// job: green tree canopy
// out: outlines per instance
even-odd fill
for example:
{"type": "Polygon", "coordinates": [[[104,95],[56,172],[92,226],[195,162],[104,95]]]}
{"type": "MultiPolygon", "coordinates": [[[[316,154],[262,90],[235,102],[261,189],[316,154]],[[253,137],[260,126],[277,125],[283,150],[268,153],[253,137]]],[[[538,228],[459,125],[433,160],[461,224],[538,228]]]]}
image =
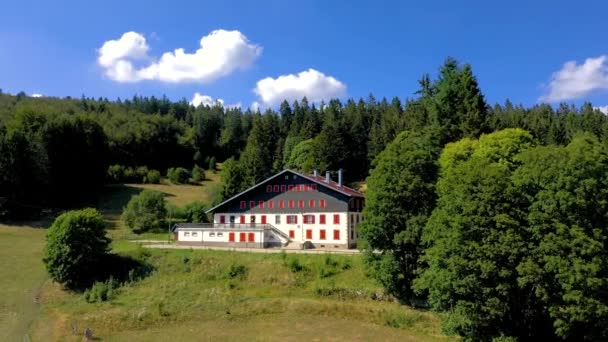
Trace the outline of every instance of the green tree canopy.
{"type": "Polygon", "coordinates": [[[141,232],[157,230],[163,230],[167,214],[165,197],[163,193],[149,190],[144,190],[143,192],[132,197],[123,212],[122,217],[128,227],[136,232],[141,232]]]}

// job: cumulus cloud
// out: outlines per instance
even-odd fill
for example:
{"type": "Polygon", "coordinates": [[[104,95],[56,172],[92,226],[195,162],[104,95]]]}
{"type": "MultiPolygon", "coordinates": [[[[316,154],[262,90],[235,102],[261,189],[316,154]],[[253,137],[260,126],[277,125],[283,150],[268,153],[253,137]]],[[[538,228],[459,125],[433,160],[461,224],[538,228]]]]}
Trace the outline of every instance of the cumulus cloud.
{"type": "Polygon", "coordinates": [[[275,105],[284,100],[292,101],[306,96],[309,101],[315,102],[345,95],[346,93],[346,85],[335,78],[311,68],[296,74],[282,75],[275,79],[268,77],[258,81],[254,90],[264,104],[269,105],[275,105]]]}
{"type": "Polygon", "coordinates": [[[43,95],[38,93],[35,93],[30,96],[36,98],[43,97],[43,95]]]}
{"type": "Polygon", "coordinates": [[[561,70],[554,72],[547,87],[547,94],[540,97],[540,101],[554,102],[568,100],[582,97],[598,90],[608,90],[608,55],[603,55],[598,57],[586,59],[584,63],[579,65],[574,61],[569,61],[564,64],[561,70]]]}
{"type": "Polygon", "coordinates": [[[191,105],[197,107],[201,105],[206,106],[218,106],[228,108],[239,108],[243,105],[239,102],[234,104],[225,104],[224,99],[214,99],[213,97],[196,92],[190,102],[191,105]]]}
{"type": "Polygon", "coordinates": [[[605,106],[593,107],[603,113],[608,115],[608,105],[605,106]]]}
{"type": "Polygon", "coordinates": [[[200,39],[200,48],[193,53],[188,53],[182,48],[178,48],[171,52],[165,52],[159,59],[141,67],[137,67],[134,62],[153,59],[148,55],[149,47],[145,38],[142,34],[135,32],[128,32],[123,34],[120,39],[105,42],[98,51],[98,63],[105,71],[107,77],[118,82],[136,82],[144,80],[155,80],[172,83],[191,82],[211,82],[238,70],[249,68],[262,52],[262,47],[250,42],[245,35],[238,31],[215,30],[200,39]]]}

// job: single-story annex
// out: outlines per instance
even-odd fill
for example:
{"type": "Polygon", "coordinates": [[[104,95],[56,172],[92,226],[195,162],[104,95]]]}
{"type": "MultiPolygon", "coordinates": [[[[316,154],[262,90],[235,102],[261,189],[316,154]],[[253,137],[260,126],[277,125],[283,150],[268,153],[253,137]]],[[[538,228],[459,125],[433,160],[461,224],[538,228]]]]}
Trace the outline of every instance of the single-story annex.
{"type": "Polygon", "coordinates": [[[331,180],[330,173],[326,172],[326,177],[319,176],[316,171],[312,174],[304,174],[287,169],[278,173],[208,210],[213,216],[213,223],[205,224],[194,224],[190,223],[176,224],[173,228],[174,234],[179,244],[259,248],[290,246],[296,248],[355,248],[357,239],[357,227],[362,220],[361,212],[364,206],[364,198],[363,193],[343,185],[341,169],[338,173],[338,182],[331,180]]]}

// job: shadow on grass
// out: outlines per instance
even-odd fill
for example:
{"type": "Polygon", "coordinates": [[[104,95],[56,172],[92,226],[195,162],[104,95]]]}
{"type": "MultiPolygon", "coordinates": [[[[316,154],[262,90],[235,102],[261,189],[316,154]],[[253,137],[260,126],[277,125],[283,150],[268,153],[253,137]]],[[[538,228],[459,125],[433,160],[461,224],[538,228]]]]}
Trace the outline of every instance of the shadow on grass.
{"type": "Polygon", "coordinates": [[[123,209],[134,195],[141,193],[144,189],[137,187],[135,187],[123,184],[113,184],[109,185],[106,185],[102,190],[95,206],[103,215],[120,215],[123,209]]]}

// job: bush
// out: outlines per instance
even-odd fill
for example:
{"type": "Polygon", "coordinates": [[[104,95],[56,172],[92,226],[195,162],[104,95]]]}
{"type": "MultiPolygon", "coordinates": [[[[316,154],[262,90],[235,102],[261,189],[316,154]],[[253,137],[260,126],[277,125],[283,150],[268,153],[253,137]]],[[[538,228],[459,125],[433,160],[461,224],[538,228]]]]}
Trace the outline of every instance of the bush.
{"type": "Polygon", "coordinates": [[[166,205],[164,195],[160,192],[148,190],[144,190],[141,194],[133,196],[123,212],[122,217],[128,227],[132,229],[136,233],[153,230],[164,229],[165,220],[167,213],[166,205]]]}
{"type": "Polygon", "coordinates": [[[211,171],[215,171],[216,169],[216,158],[212,156],[212,157],[209,158],[208,163],[208,170],[211,171]]]}
{"type": "Polygon", "coordinates": [[[307,267],[301,264],[298,258],[293,258],[289,261],[288,266],[291,272],[296,273],[297,273],[309,270],[307,268],[307,267]]]}
{"type": "Polygon", "coordinates": [[[119,282],[110,277],[107,281],[103,282],[95,282],[91,288],[85,291],[84,296],[85,300],[90,303],[99,302],[103,302],[111,299],[116,293],[116,289],[120,286],[119,282]]]}
{"type": "Polygon", "coordinates": [[[185,215],[185,219],[189,222],[196,223],[208,223],[209,221],[206,212],[206,208],[204,204],[200,202],[192,202],[185,205],[183,210],[185,215]]]}
{"type": "Polygon", "coordinates": [[[180,167],[176,167],[178,168],[169,168],[167,172],[167,176],[172,183],[177,184],[183,184],[187,183],[190,178],[190,172],[184,168],[180,167]]]}
{"type": "Polygon", "coordinates": [[[161,175],[159,171],[157,170],[149,170],[145,178],[145,183],[155,184],[159,184],[161,180],[161,175]]]}
{"type": "Polygon", "coordinates": [[[160,173],[156,170],[150,170],[145,166],[141,166],[134,168],[130,167],[126,167],[122,165],[112,165],[108,167],[106,176],[107,180],[111,183],[160,183],[160,173]],[[157,179],[157,181],[153,180],[157,179]]]}
{"type": "Polygon", "coordinates": [[[200,182],[204,180],[205,180],[205,174],[203,169],[196,165],[195,165],[191,173],[192,177],[191,178],[191,182],[196,183],[200,182]]]}
{"type": "Polygon", "coordinates": [[[110,241],[106,236],[105,223],[103,218],[97,210],[89,208],[85,209],[67,212],[57,217],[47,233],[47,242],[44,252],[43,262],[51,278],[55,281],[73,289],[81,288],[89,284],[96,277],[96,268],[101,267],[108,250],[110,241]]]}
{"type": "Polygon", "coordinates": [[[247,267],[243,265],[239,264],[231,264],[231,265],[228,271],[228,276],[231,280],[236,278],[241,279],[241,280],[246,278],[248,271],[247,267]]]}

